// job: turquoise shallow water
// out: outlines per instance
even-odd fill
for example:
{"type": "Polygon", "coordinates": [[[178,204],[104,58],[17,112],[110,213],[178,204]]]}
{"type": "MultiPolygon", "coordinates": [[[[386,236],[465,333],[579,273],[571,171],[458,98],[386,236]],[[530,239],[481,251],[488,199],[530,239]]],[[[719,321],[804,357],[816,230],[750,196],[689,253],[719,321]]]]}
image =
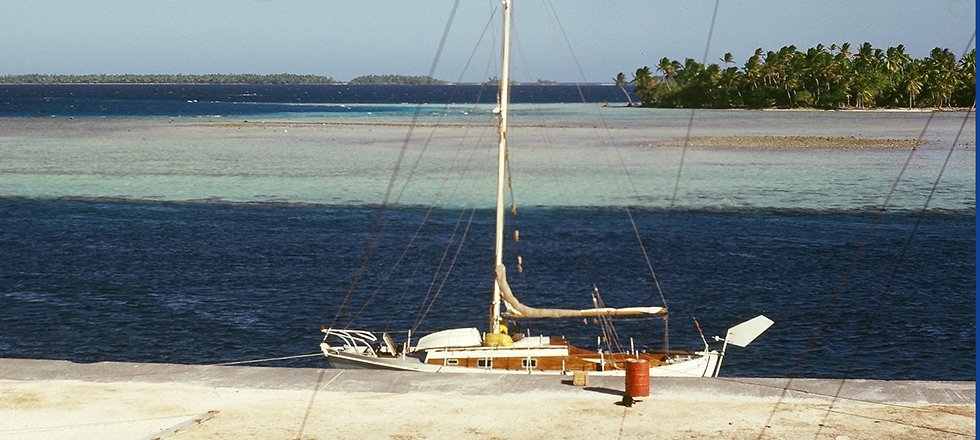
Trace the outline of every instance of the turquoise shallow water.
{"type": "MultiPolygon", "coordinates": [[[[510,133],[515,202],[523,206],[614,206],[677,207],[701,209],[866,209],[881,206],[895,185],[887,205],[895,209],[975,210],[975,126],[972,114],[961,132],[964,113],[917,113],[895,112],[791,112],[646,110],[575,104],[516,105],[510,133]],[[855,136],[912,139],[922,136],[928,143],[913,152],[907,149],[745,149],[649,147],[651,141],[684,138],[690,130],[690,136],[855,136]]],[[[285,114],[229,118],[0,118],[0,195],[39,198],[68,197],[182,201],[209,200],[350,205],[376,204],[386,200],[406,205],[488,206],[493,202],[495,139],[490,105],[364,106],[350,105],[351,111],[338,114],[285,114]]]]}
{"type": "MultiPolygon", "coordinates": [[[[7,312],[0,350],[6,356],[93,360],[206,363],[273,357],[316,351],[319,325],[349,319],[364,328],[409,329],[426,305],[435,279],[447,284],[418,331],[485,323],[492,214],[478,209],[451,275],[439,261],[460,242],[461,207],[489,207],[493,199],[494,128],[491,106],[350,105],[343,111],[181,118],[0,118],[0,262],[0,307],[7,312]],[[347,310],[340,310],[368,241],[382,223],[384,231],[347,310]],[[435,205],[441,209],[390,208],[381,217],[374,204],[435,205]],[[424,237],[410,238],[424,225],[424,237]]],[[[850,112],[780,112],[651,110],[563,104],[517,105],[511,132],[511,165],[521,242],[508,247],[507,262],[522,254],[525,272],[510,274],[511,285],[533,306],[588,303],[594,283],[610,305],[659,304],[626,214],[613,206],[642,205],[632,211],[672,310],[672,347],[700,347],[691,319],[695,315],[709,336],[762,312],[778,323],[749,348],[727,359],[723,375],[975,380],[975,132],[973,115],[956,113],[850,112]],[[690,136],[858,136],[928,140],[920,149],[746,149],[649,147],[651,142],[685,137],[690,136]],[[894,184],[887,214],[878,215],[894,184]]],[[[584,347],[595,342],[595,328],[577,322],[529,323],[534,332],[580,336],[584,347]]],[[[660,344],[660,323],[622,321],[617,326],[644,347],[660,344]]],[[[319,358],[292,364],[319,367],[319,358]]]]}

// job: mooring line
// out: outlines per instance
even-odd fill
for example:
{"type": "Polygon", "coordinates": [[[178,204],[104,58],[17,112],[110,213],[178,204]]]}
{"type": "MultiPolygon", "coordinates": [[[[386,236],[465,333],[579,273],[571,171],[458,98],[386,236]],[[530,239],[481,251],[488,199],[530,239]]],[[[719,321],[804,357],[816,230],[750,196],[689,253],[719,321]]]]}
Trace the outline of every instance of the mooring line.
{"type": "Polygon", "coordinates": [[[210,364],[213,366],[226,366],[241,365],[274,361],[284,360],[322,356],[323,353],[317,352],[315,353],[278,357],[259,359],[236,361],[214,364],[210,364]]]}

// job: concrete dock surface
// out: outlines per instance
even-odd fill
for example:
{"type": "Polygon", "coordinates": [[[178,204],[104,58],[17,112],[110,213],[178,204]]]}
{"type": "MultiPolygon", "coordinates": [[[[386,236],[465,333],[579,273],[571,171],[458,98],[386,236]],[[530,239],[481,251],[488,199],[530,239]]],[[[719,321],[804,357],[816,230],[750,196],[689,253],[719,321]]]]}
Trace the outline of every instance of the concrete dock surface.
{"type": "Polygon", "coordinates": [[[0,439],[325,439],[687,439],[698,438],[745,439],[976,439],[975,382],[902,381],[763,378],[652,378],[650,395],[629,406],[623,405],[624,378],[589,376],[587,386],[573,386],[572,376],[548,376],[475,374],[459,375],[350,370],[126,363],[110,362],[86,364],[47,360],[0,359],[0,439]]]}

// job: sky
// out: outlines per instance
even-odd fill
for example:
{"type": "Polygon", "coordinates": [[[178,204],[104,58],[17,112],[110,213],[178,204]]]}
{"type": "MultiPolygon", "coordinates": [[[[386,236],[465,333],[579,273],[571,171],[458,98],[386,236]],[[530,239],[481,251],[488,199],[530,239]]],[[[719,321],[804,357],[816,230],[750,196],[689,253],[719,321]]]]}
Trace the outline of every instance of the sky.
{"type": "MultiPolygon", "coordinates": [[[[344,81],[368,74],[430,75],[448,81],[481,81],[495,76],[499,49],[492,42],[499,37],[499,0],[460,0],[454,13],[454,0],[0,0],[0,74],[292,73],[321,75],[344,81]]],[[[879,49],[903,43],[911,57],[925,57],[933,47],[946,48],[959,55],[975,47],[976,6],[973,0],[720,0],[713,30],[711,24],[716,0],[516,0],[514,7],[514,79],[519,81],[610,82],[619,71],[630,77],[641,66],[655,67],[660,58],[717,62],[730,51],[739,66],[759,47],[770,51],[791,44],[801,50],[821,44],[850,42],[854,49],[866,40],[879,49]]]]}

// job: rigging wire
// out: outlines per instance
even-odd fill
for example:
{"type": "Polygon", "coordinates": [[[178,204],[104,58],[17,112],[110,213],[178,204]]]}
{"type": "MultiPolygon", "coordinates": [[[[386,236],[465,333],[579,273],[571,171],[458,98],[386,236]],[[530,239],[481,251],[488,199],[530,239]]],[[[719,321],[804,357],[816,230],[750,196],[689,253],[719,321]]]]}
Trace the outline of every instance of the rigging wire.
{"type": "MultiPolygon", "coordinates": [[[[651,258],[635,220],[632,207],[624,203],[623,208],[630,222],[633,234],[636,238],[652,281],[655,292],[658,296],[664,308],[668,308],[667,300],[655,268],[656,264],[651,258]]],[[[670,218],[670,213],[675,203],[684,161],[684,153],[688,145],[695,112],[692,110],[685,139],[684,147],[679,165],[670,206],[663,230],[663,241],[667,239],[667,228],[670,218]]],[[[640,192],[618,145],[614,142],[610,142],[616,158],[631,189],[636,200],[641,200],[640,192]]],[[[561,24],[557,19],[557,14],[551,1],[546,2],[564,38],[566,50],[570,53],[579,71],[580,76],[584,77],[583,69],[575,56],[568,43],[569,40],[561,24]]],[[[716,0],[703,58],[706,62],[712,38],[720,0],[716,0]]],[[[663,347],[665,352],[669,351],[669,315],[664,317],[664,336],[663,347]]],[[[609,125],[599,112],[598,116],[606,133],[608,138],[612,138],[609,125]]],[[[580,85],[578,90],[583,103],[585,98],[580,85]]],[[[614,174],[614,179],[620,187],[618,174],[614,174]]],[[[649,301],[653,294],[643,301],[649,301]]]]}
{"type": "MultiPolygon", "coordinates": [[[[666,241],[668,234],[668,227],[670,223],[670,214],[676,205],[681,178],[683,174],[685,153],[690,145],[691,134],[693,129],[693,124],[697,110],[692,109],[689,117],[682,150],[681,158],[678,165],[678,170],[676,175],[668,212],[668,219],[665,223],[663,230],[663,236],[666,241]]],[[[702,64],[706,63],[713,35],[715,25],[717,18],[720,1],[716,0],[709,29],[708,37],[705,48],[702,64]]],[[[641,246],[643,246],[643,241],[639,237],[639,232],[636,226],[629,206],[626,206],[626,211],[634,228],[634,233],[636,233],[641,246]]],[[[626,177],[638,195],[639,194],[624,162],[617,148],[616,152],[623,164],[623,168],[626,172],[626,177]]],[[[665,306],[666,302],[659,284],[656,280],[656,276],[652,264],[648,262],[648,266],[654,279],[665,306]]],[[[885,200],[889,200],[894,192],[898,184],[899,176],[885,200]]],[[[938,186],[939,178],[937,178],[936,183],[931,191],[935,192],[938,186]]],[[[784,391],[790,390],[789,385],[783,387],[784,391]]],[[[964,125],[969,117],[968,114],[964,119],[964,125]]],[[[833,397],[838,398],[840,389],[833,397]]],[[[644,255],[647,259],[648,253],[644,249],[644,255]]],[[[908,164],[907,162],[905,167],[903,167],[903,173],[908,164]]],[[[923,428],[934,429],[926,426],[922,426],[923,428]]],[[[871,402],[886,405],[880,402],[871,402]]],[[[832,412],[832,403],[831,408],[827,410],[832,412]]],[[[931,121],[932,115],[929,116],[931,121]]],[[[971,37],[971,45],[973,39],[971,37]]],[[[953,152],[951,148],[950,154],[953,152]]],[[[552,4],[548,2],[549,6],[552,4]]]]}
{"type": "Polygon", "coordinates": [[[469,218],[464,228],[456,250],[451,261],[450,262],[449,267],[446,271],[440,284],[428,305],[420,315],[418,319],[412,328],[413,333],[416,330],[430,310],[441,293],[448,279],[463,248],[464,243],[470,229],[476,210],[475,208],[471,209],[469,218]]]}
{"type": "MultiPolygon", "coordinates": [[[[421,112],[421,104],[416,108],[392,171],[382,200],[377,209],[370,237],[360,259],[359,266],[347,292],[330,326],[335,327],[349,306],[353,295],[366,270],[367,265],[378,245],[386,225],[385,212],[398,175],[406,154],[416,124],[421,112]]],[[[460,0],[456,0],[452,7],[435,55],[429,69],[428,77],[433,76],[448,37],[460,0]]],[[[420,103],[424,101],[428,91],[428,83],[421,91],[420,103]]]]}
{"type": "MultiPolygon", "coordinates": [[[[907,259],[915,237],[933,197],[937,191],[941,180],[954,152],[968,121],[973,113],[973,107],[965,113],[958,131],[952,142],[939,171],[921,208],[918,212],[915,222],[902,248],[899,256],[889,275],[885,286],[876,298],[875,303],[881,303],[891,292],[899,271],[907,259]]],[[[845,371],[849,371],[852,367],[855,360],[871,336],[872,327],[879,316],[875,308],[870,314],[866,322],[865,330],[858,340],[854,353],[850,358],[845,371]]],[[[843,388],[843,381],[841,381],[823,419],[825,422],[833,410],[836,400],[843,388]]],[[[960,58],[965,57],[967,51],[975,39],[975,30],[960,58]]],[[[904,172],[916,150],[914,147],[901,171],[904,172]]],[[[889,199],[897,187],[899,179],[896,179],[888,195],[889,199]]],[[[926,130],[925,127],[919,137],[919,141],[924,137],[926,130]]],[[[816,435],[817,437],[825,424],[821,424],[816,435]]],[[[933,111],[930,115],[930,120],[935,113],[933,111]]]]}
{"type": "MultiPolygon", "coordinates": [[[[851,275],[860,261],[884,214],[890,206],[890,202],[918,149],[912,146],[906,159],[877,213],[870,223],[861,243],[853,256],[842,278],[836,285],[830,300],[822,315],[818,325],[811,333],[804,350],[790,374],[782,394],[774,406],[765,426],[769,426],[806,358],[840,296],[845,289],[851,275]]],[[[902,266],[905,262],[915,237],[946,169],[976,104],[966,112],[954,139],[950,146],[940,169],[927,195],[922,207],[918,210],[915,221],[883,288],[876,299],[879,303],[890,293],[894,282],[902,266]]],[[[865,323],[865,331],[860,337],[853,354],[849,359],[846,370],[850,369],[871,335],[872,326],[877,318],[877,312],[871,312],[865,323]]],[[[833,411],[846,379],[842,379],[823,417],[824,422],[833,411]]],[[[931,112],[917,138],[917,144],[924,140],[927,132],[938,111],[937,109],[931,112]]],[[[975,40],[975,31],[963,51],[964,56],[975,40]]],[[[757,438],[762,439],[768,427],[764,427],[757,438]]],[[[818,437],[823,427],[822,423],[814,437],[818,437]]]]}
{"type": "MultiPolygon", "coordinates": [[[[457,149],[451,163],[443,177],[436,195],[424,214],[410,239],[394,262],[389,265],[381,280],[358,311],[350,320],[354,321],[363,312],[364,312],[379,292],[385,287],[387,282],[397,271],[418,240],[437,206],[436,202],[441,198],[449,182],[449,174],[459,167],[461,149],[457,149]]],[[[450,198],[454,197],[465,178],[465,174],[461,174],[449,194],[450,198]]],[[[470,154],[465,163],[472,162],[477,150],[470,150],[470,154]]],[[[401,303],[408,291],[404,289],[397,302],[401,303]]],[[[388,324],[393,317],[389,316],[388,324]]],[[[468,135],[468,127],[464,136],[468,135]]],[[[451,240],[446,246],[451,246],[451,240]]],[[[478,139],[482,139],[481,135],[478,139]]]]}
{"type": "MultiPolygon", "coordinates": [[[[630,206],[626,203],[623,207],[627,214],[640,247],[655,286],[664,307],[668,306],[655,271],[634,220],[630,206]]],[[[549,17],[553,21],[563,37],[563,47],[575,64],[580,77],[584,78],[584,71],[574,52],[571,48],[567,34],[558,17],[557,13],[552,2],[548,0],[547,4],[550,13],[549,17]]],[[[616,143],[610,142],[619,162],[619,166],[623,171],[636,199],[640,198],[638,189],[616,143]]],[[[612,138],[609,125],[600,113],[596,113],[608,138],[612,138]]],[[[581,84],[577,83],[576,88],[581,102],[585,103],[586,99],[581,84]]],[[[613,174],[614,178],[619,186],[618,174],[613,174]]]]}
{"type": "MultiPolygon", "coordinates": [[[[673,195],[671,199],[670,209],[668,212],[668,220],[669,218],[669,212],[673,210],[676,202],[679,184],[683,169],[684,165],[684,151],[685,153],[689,144],[695,111],[692,110],[690,119],[688,125],[682,152],[681,160],[678,167],[678,171],[674,186],[674,190],[673,195]]],[[[713,33],[715,18],[717,14],[719,2],[716,0],[714,12],[712,19],[708,42],[710,46],[711,37],[713,33]]],[[[940,174],[937,178],[932,190],[929,195],[930,200],[937,188],[940,179],[942,175],[942,171],[940,171],[940,174]]],[[[632,213],[629,211],[629,207],[627,206],[627,212],[630,217],[630,220],[633,225],[634,231],[637,235],[639,235],[632,217],[632,213]]],[[[886,204],[883,206],[887,206],[887,201],[891,196],[895,189],[898,183],[899,177],[893,186],[891,191],[886,198],[886,204]]],[[[955,147],[955,141],[950,150],[949,155],[947,155],[947,163],[952,152],[955,147]]],[[[652,266],[649,261],[646,251],[644,247],[644,255],[647,259],[648,266],[650,266],[652,271],[652,266]]],[[[921,216],[923,211],[928,207],[929,201],[927,201],[926,205],[920,213],[919,219],[921,222],[921,216]]],[[[666,240],[667,234],[667,224],[665,224],[664,231],[664,237],[666,240]]],[[[709,45],[706,45],[705,52],[705,59],[706,61],[708,50],[709,45]]],[[[907,245],[911,245],[911,235],[907,244],[907,245]]],[[[917,229],[919,224],[917,220],[915,229],[917,229]]],[[[785,387],[783,387],[784,391],[788,389],[788,385],[785,387]]],[[[931,121],[933,116],[931,113],[929,119],[931,121]]],[[[887,292],[887,288],[885,292],[882,293],[882,297],[887,292]]],[[[641,246],[643,246],[642,239],[640,242],[641,246]]],[[[835,400],[839,397],[835,395],[835,400]]],[[[945,170],[945,162],[943,167],[945,170]]],[[[903,174],[905,168],[903,166],[903,174]]],[[[881,403],[879,402],[871,402],[874,403],[881,403]]],[[[831,408],[828,412],[829,412],[833,409],[831,408]]],[[[928,126],[928,122],[925,124],[928,126]]],[[[906,162],[906,166],[909,164],[906,162]]],[[[958,140],[959,135],[957,135],[958,140]]],[[[550,5],[550,1],[548,4],[550,5]]],[[[666,305],[666,301],[664,304],[666,305]]],[[[387,199],[387,192],[386,197],[387,199]]],[[[903,258],[904,260],[904,253],[903,258]]],[[[658,288],[659,290],[659,283],[658,288]]],[[[965,119],[964,122],[965,125],[965,119]]],[[[961,129],[962,132],[962,126],[961,129]]],[[[914,235],[914,229],[913,232],[914,235]]]]}
{"type": "MultiPolygon", "coordinates": [[[[449,175],[457,168],[460,150],[456,150],[453,160],[443,177],[442,183],[436,192],[432,202],[420,221],[415,231],[401,253],[395,260],[393,264],[387,265],[388,269],[376,287],[349,320],[347,326],[354,322],[370,305],[379,292],[384,288],[387,282],[396,272],[404,258],[413,247],[436,207],[436,201],[441,198],[449,180],[449,175]]],[[[436,128],[432,129],[426,139],[410,171],[393,203],[399,203],[435,134],[436,128]]],[[[492,12],[477,42],[461,72],[456,84],[460,83],[475,56],[477,50],[491,28],[492,18],[495,12],[492,12]]],[[[456,11],[457,2],[452,11],[444,32],[436,57],[428,75],[432,76],[441,53],[456,11]]],[[[417,121],[426,92],[427,86],[423,91],[403,145],[404,150],[409,145],[412,135],[412,131],[417,125],[417,121]]],[[[393,171],[390,184],[395,180],[398,170],[397,166],[393,171]]],[[[401,303],[408,291],[403,290],[398,302],[401,303]]],[[[485,87],[480,87],[477,98],[478,103],[485,87]]],[[[463,138],[467,137],[470,126],[466,126],[463,138]]],[[[452,102],[456,89],[453,90],[448,101],[452,102]]],[[[459,187],[459,181],[450,196],[455,194],[459,187]]],[[[474,152],[472,152],[467,162],[472,162],[474,152]]],[[[390,315],[385,327],[389,325],[392,318],[390,315]]],[[[434,126],[438,127],[441,123],[437,122],[434,126]]],[[[439,116],[440,121],[445,114],[439,116]]]]}
{"type": "MultiPolygon", "coordinates": [[[[506,159],[506,169],[508,180],[508,189],[512,209],[511,218],[514,224],[514,230],[519,232],[519,222],[516,215],[516,192],[510,183],[513,179],[513,164],[511,160],[513,149],[508,148],[506,159]]],[[[514,49],[521,62],[517,65],[524,66],[530,66],[520,36],[520,24],[518,17],[514,17],[512,23],[512,34],[514,49]]],[[[552,159],[546,162],[552,166],[550,175],[554,177],[559,198],[566,206],[568,199],[560,180],[561,173],[556,165],[558,161],[551,153],[552,149],[545,148],[545,152],[552,159]]],[[[515,244],[514,249],[517,255],[518,273],[522,273],[523,260],[521,254],[521,245],[515,232],[515,244]]],[[[542,130],[541,133],[544,138],[544,145],[553,145],[549,130],[542,130]]],[[[587,264],[582,264],[587,274],[589,279],[595,279],[591,272],[591,266],[587,264]]],[[[531,108],[537,111],[539,118],[544,116],[536,104],[530,103],[531,108]]],[[[545,122],[540,127],[550,127],[551,125],[545,122]]],[[[553,25],[555,24],[555,19],[549,16],[553,25]]]]}
{"type": "MultiPolygon", "coordinates": [[[[636,238],[656,291],[660,298],[663,307],[668,308],[667,301],[655,269],[635,221],[631,208],[628,204],[624,204],[623,208],[628,216],[632,230],[636,238]]],[[[557,13],[552,2],[548,0],[547,4],[556,24],[562,35],[565,43],[563,47],[570,55],[577,67],[580,77],[584,77],[584,72],[580,63],[571,48],[567,34],[557,17],[557,13]]],[[[641,198],[639,190],[633,178],[618,146],[615,142],[610,142],[619,164],[632,191],[637,200],[641,198]]],[[[608,138],[612,138],[609,125],[599,112],[599,118],[608,138]]],[[[712,32],[709,32],[705,53],[706,59],[715,20],[713,15],[711,28],[712,32]]],[[[585,102],[584,93],[580,85],[576,84],[580,99],[585,102]]],[[[619,185],[618,175],[614,173],[614,178],[619,185]]],[[[715,16],[717,13],[718,4],[716,0],[715,16]]],[[[665,339],[665,349],[669,344],[665,339]]]]}
{"type": "MultiPolygon", "coordinates": [[[[450,176],[460,165],[460,154],[463,148],[457,148],[451,163],[444,173],[441,183],[427,210],[408,243],[393,263],[389,265],[381,280],[358,311],[349,321],[354,322],[359,315],[364,312],[378,294],[386,285],[388,281],[397,271],[408,254],[414,247],[416,242],[437,206],[437,201],[441,199],[450,180],[450,176]]],[[[473,61],[476,54],[486,37],[488,31],[494,29],[492,25],[498,8],[493,8],[475,45],[461,71],[456,83],[461,84],[465,75],[473,61]]],[[[466,179],[465,173],[461,173],[448,196],[451,200],[456,195],[461,185],[466,179]]],[[[413,171],[417,167],[426,147],[430,144],[435,133],[435,127],[424,143],[423,151],[417,158],[413,171]]],[[[394,303],[398,305],[403,304],[410,289],[405,287],[394,303]]],[[[480,102],[487,85],[484,82],[478,90],[474,105],[480,102]]],[[[477,153],[477,149],[469,149],[470,153],[463,163],[472,163],[477,153]]],[[[469,137],[470,125],[465,125],[461,140],[469,137]]],[[[395,315],[390,315],[384,325],[385,331],[389,328],[395,315]]],[[[437,128],[450,104],[445,104],[444,111],[435,124],[437,128]]],[[[407,187],[410,179],[406,179],[396,203],[400,200],[401,195],[407,187]]],[[[482,144],[486,131],[477,137],[477,145],[482,144]]],[[[484,75],[489,71],[492,60],[492,55],[484,69],[484,75]]],[[[452,102],[457,89],[454,87],[447,102],[452,102]]],[[[446,245],[447,252],[452,245],[451,239],[446,245]]],[[[487,128],[491,125],[488,120],[487,128]]],[[[458,220],[455,228],[459,227],[458,220]]]]}
{"type": "MultiPolygon", "coordinates": [[[[430,300],[433,293],[433,288],[441,273],[443,265],[446,263],[447,256],[452,248],[452,244],[455,240],[456,236],[459,232],[461,221],[465,211],[461,211],[450,237],[444,247],[442,255],[432,274],[427,291],[421,302],[425,311],[432,306],[434,299],[430,300]]],[[[425,314],[425,312],[420,311],[419,315],[412,326],[412,331],[416,330],[425,314]]]]}
{"type": "MultiPolygon", "coordinates": [[[[664,222],[662,234],[662,239],[665,244],[668,239],[669,226],[672,219],[672,214],[676,205],[681,180],[683,173],[686,155],[690,145],[691,135],[696,113],[696,109],[692,108],[689,116],[675,178],[672,193],[664,222]]],[[[716,0],[713,11],[710,23],[709,30],[702,59],[702,65],[706,64],[708,55],[719,10],[720,0],[716,0]]],[[[662,250],[665,246],[663,245],[659,248],[662,250]]]]}
{"type": "MultiPolygon", "coordinates": [[[[599,315],[597,319],[599,323],[608,347],[616,352],[623,353],[627,352],[623,347],[619,336],[616,330],[611,316],[599,315]]],[[[597,286],[593,285],[593,301],[595,307],[601,309],[606,307],[602,299],[597,286]]],[[[617,368],[615,361],[612,364],[613,368],[617,368]]]]}
{"type": "MultiPolygon", "coordinates": [[[[575,66],[578,75],[584,83],[584,70],[571,46],[567,33],[552,2],[548,0],[544,2],[549,21],[559,37],[560,47],[566,56],[575,66]]],[[[606,346],[613,350],[623,352],[612,318],[608,316],[598,316],[593,318],[593,322],[599,325],[602,337],[606,342],[606,346]]],[[[603,303],[596,283],[598,279],[594,271],[594,263],[584,254],[577,258],[581,262],[578,267],[582,267],[591,285],[592,290],[590,292],[592,307],[601,308],[605,307],[603,303]]],[[[557,160],[550,161],[553,166],[552,173],[563,205],[567,205],[568,199],[561,180],[562,173],[557,165],[557,160]]],[[[587,104],[585,97],[580,84],[576,83],[576,89],[581,103],[587,104]]],[[[553,141],[549,131],[545,130],[544,133],[546,145],[552,145],[553,141]]],[[[599,114],[598,118],[609,135],[608,124],[599,114]]],[[[618,181],[618,175],[613,172],[614,180],[618,181]]],[[[520,51],[522,61],[524,58],[524,52],[520,51]]],[[[602,350],[601,342],[597,349],[602,350]]],[[[523,65],[530,65],[525,60],[523,65]]],[[[550,155],[552,149],[547,149],[550,155]]],[[[615,361],[612,365],[615,369],[615,361]]],[[[548,123],[543,126],[550,126],[548,123]]]]}
{"type": "MultiPolygon", "coordinates": [[[[450,179],[450,174],[459,167],[459,158],[462,148],[457,148],[453,158],[442,179],[442,182],[425,215],[409,243],[405,247],[399,257],[393,264],[389,265],[387,271],[382,280],[369,297],[373,299],[399,267],[402,261],[414,245],[422,230],[427,223],[450,179]]],[[[492,25],[497,8],[493,8],[480,36],[463,67],[455,84],[460,84],[473,61],[478,49],[482,44],[489,30],[495,29],[492,25]]],[[[461,185],[466,179],[465,173],[460,173],[448,197],[451,199],[455,197],[461,185]]],[[[478,90],[474,105],[480,102],[487,85],[484,82],[478,90]]],[[[470,153],[463,164],[472,163],[477,153],[477,149],[469,149],[470,153]]],[[[399,305],[403,303],[408,293],[408,289],[404,289],[396,302],[399,305]]],[[[470,125],[465,125],[461,141],[469,137],[470,125]]],[[[476,144],[480,146],[487,132],[485,131],[476,138],[476,144]]],[[[387,330],[395,316],[390,314],[383,328],[387,330]]],[[[488,61],[484,69],[484,75],[488,72],[492,61],[488,61]]],[[[446,243],[446,251],[450,248],[452,244],[451,240],[446,243]]],[[[456,89],[455,88],[447,101],[451,102],[456,89]]],[[[367,304],[364,305],[359,313],[366,309],[367,304]]],[[[432,136],[430,135],[426,142],[431,142],[432,136]]],[[[457,220],[456,228],[458,228],[460,220],[457,220]]],[[[440,115],[440,122],[444,115],[440,115]]],[[[487,58],[492,60],[492,56],[487,58]]]]}
{"type": "MultiPolygon", "coordinates": [[[[655,269],[634,218],[632,209],[627,202],[622,207],[626,213],[637,241],[656,293],[660,298],[663,307],[667,309],[667,301],[655,269]]],[[[584,70],[571,46],[567,33],[551,0],[545,2],[549,19],[561,37],[561,48],[573,62],[580,78],[585,78],[584,70]]],[[[618,162],[618,168],[622,170],[625,176],[633,195],[637,200],[641,199],[640,193],[637,186],[617,144],[610,140],[613,138],[609,124],[600,112],[596,112],[596,116],[599,120],[618,162]]],[[[669,334],[668,319],[664,316],[664,339],[663,346],[665,353],[669,348],[669,334]]],[[[577,82],[576,87],[581,103],[587,103],[581,84],[577,82]]],[[[586,264],[585,269],[590,279],[595,280],[591,265],[586,264]]],[[[617,187],[623,187],[617,172],[612,174],[617,187]]],[[[559,173],[555,174],[561,192],[561,187],[559,173]]],[[[564,192],[560,193],[561,197],[565,200],[564,192]]],[[[653,294],[644,301],[649,301],[653,294]]]]}

